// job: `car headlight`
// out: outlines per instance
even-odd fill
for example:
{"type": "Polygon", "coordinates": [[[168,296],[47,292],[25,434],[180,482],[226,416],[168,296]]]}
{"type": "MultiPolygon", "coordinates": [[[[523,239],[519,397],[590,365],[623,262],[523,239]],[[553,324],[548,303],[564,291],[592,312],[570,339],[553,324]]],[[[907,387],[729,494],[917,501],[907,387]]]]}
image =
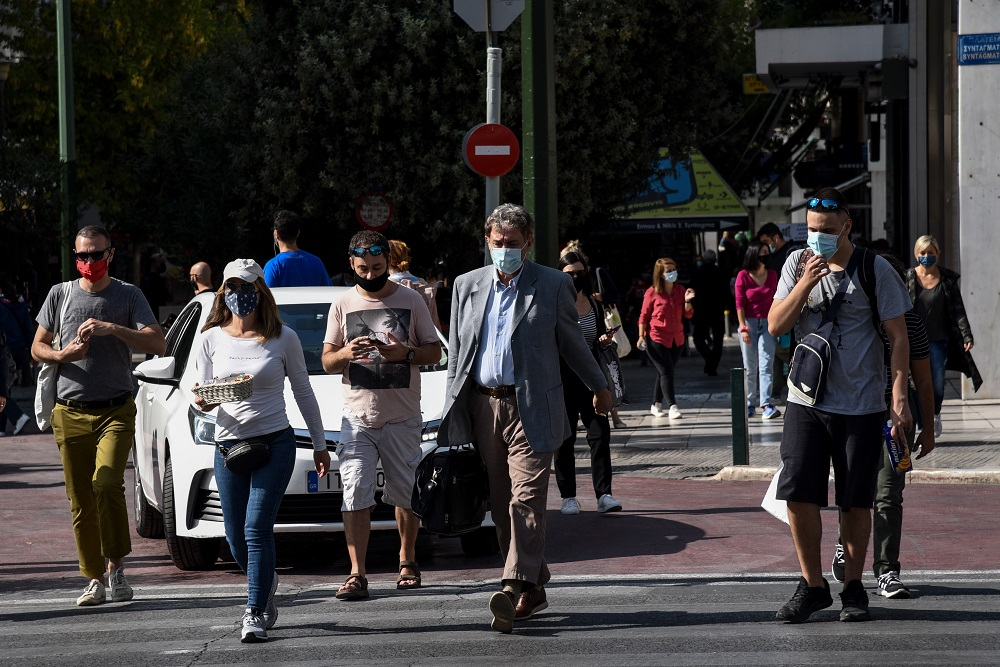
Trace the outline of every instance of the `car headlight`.
{"type": "Polygon", "coordinates": [[[189,419],[193,440],[196,445],[202,445],[215,446],[216,419],[214,415],[203,412],[193,407],[189,407],[189,419]]]}
{"type": "Polygon", "coordinates": [[[437,439],[441,420],[434,420],[423,424],[421,431],[421,441],[424,442],[434,441],[437,439]]]}

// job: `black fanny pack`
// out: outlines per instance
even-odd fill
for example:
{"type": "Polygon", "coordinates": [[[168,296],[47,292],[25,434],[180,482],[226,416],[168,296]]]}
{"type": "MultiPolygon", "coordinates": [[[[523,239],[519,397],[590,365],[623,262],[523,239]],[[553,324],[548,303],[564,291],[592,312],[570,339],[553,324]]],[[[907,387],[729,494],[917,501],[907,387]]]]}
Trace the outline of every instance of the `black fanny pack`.
{"type": "Polygon", "coordinates": [[[236,474],[246,474],[263,467],[270,459],[270,447],[274,440],[289,429],[283,429],[279,431],[238,441],[228,446],[217,444],[219,451],[223,455],[225,467],[236,474]]]}

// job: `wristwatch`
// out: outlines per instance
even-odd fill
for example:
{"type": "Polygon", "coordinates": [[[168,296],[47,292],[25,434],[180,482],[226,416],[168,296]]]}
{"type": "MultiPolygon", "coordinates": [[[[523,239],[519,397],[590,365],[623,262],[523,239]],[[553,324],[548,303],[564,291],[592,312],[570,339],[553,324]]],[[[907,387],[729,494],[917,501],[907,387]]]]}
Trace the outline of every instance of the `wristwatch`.
{"type": "Polygon", "coordinates": [[[411,363],[414,361],[416,354],[416,350],[412,348],[408,348],[408,351],[406,355],[406,361],[411,363]]]}

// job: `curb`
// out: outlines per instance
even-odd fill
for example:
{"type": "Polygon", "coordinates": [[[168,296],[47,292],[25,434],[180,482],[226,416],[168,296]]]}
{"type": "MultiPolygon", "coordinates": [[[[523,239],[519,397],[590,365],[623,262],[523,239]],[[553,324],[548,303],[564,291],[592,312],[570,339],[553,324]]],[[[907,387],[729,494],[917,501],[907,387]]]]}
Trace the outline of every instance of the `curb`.
{"type": "MultiPolygon", "coordinates": [[[[1000,470],[974,470],[916,469],[907,474],[909,483],[940,484],[989,484],[1000,485],[1000,470]]],[[[714,481],[770,481],[778,469],[774,467],[726,466],[717,474],[709,478],[714,481]]]]}

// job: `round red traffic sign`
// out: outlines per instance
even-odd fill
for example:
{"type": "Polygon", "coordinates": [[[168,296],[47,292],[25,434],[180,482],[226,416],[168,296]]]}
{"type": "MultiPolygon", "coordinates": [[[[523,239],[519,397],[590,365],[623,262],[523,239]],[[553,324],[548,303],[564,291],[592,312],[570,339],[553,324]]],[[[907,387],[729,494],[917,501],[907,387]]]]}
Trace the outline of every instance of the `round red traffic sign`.
{"type": "Polygon", "coordinates": [[[357,200],[355,208],[356,219],[364,227],[373,231],[381,231],[389,226],[393,212],[393,206],[391,200],[383,194],[373,193],[366,193],[357,200]]]}
{"type": "Polygon", "coordinates": [[[519,143],[513,132],[505,126],[498,124],[480,124],[471,129],[465,136],[463,143],[463,156],[466,163],[474,172],[487,177],[497,177],[508,173],[516,164],[519,157],[519,143]]]}

